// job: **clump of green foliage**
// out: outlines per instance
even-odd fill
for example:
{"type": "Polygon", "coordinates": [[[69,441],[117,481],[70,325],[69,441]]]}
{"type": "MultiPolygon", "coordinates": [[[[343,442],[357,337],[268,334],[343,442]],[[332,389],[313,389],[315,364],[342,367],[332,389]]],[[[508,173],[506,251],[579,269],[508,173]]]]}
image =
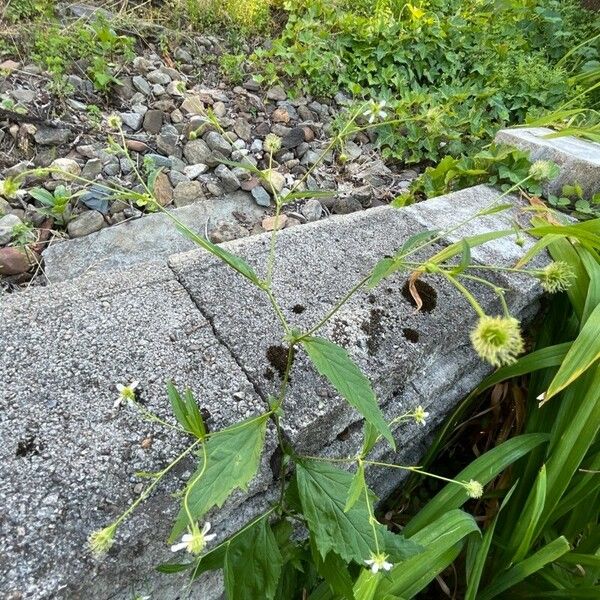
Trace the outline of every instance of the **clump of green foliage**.
{"type": "Polygon", "coordinates": [[[101,92],[107,92],[111,86],[119,83],[115,73],[117,64],[134,59],[134,37],[119,35],[102,15],[98,15],[95,19],[89,22],[77,21],[66,28],[57,23],[47,22],[33,26],[31,56],[34,61],[42,66],[59,79],[67,72],[75,61],[84,60],[88,62],[87,74],[96,89],[101,92]]]}
{"type": "MultiPolygon", "coordinates": [[[[284,3],[289,15],[286,27],[270,49],[257,52],[254,63],[267,81],[280,77],[294,83],[298,91],[320,96],[331,96],[343,88],[356,96],[385,98],[401,124],[384,128],[379,134],[385,157],[413,163],[429,160],[437,161],[446,154],[456,156],[480,147],[482,140],[489,140],[500,127],[525,120],[526,115],[558,107],[579,88],[569,77],[570,62],[556,65],[566,53],[594,32],[593,18],[576,1],[536,0],[427,0],[412,4],[397,0],[378,0],[374,2],[338,0],[305,0],[284,3]]],[[[581,49],[585,60],[577,62],[577,69],[583,69],[600,56],[597,43],[581,49]]]]}
{"type": "Polygon", "coordinates": [[[0,12],[0,20],[5,19],[9,22],[14,23],[23,20],[28,20],[43,17],[50,17],[54,15],[56,4],[54,0],[8,0],[8,1],[2,12],[0,12]]]}

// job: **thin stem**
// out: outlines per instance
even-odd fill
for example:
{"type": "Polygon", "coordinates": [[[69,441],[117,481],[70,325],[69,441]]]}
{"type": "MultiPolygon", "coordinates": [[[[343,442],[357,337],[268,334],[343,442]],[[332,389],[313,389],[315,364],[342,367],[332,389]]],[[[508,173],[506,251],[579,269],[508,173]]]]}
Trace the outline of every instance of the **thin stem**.
{"type": "Polygon", "coordinates": [[[193,528],[194,524],[193,517],[189,508],[189,497],[193,488],[196,484],[203,476],[206,470],[208,461],[208,456],[206,448],[206,444],[202,444],[203,458],[203,462],[202,467],[198,475],[190,483],[189,481],[187,485],[183,503],[186,514],[191,528],[193,528]]]}
{"type": "Polygon", "coordinates": [[[440,270],[439,272],[451,283],[455,286],[460,293],[464,296],[471,305],[479,317],[484,317],[485,313],[475,298],[468,289],[464,286],[454,277],[448,273],[444,271],[440,270]]]}

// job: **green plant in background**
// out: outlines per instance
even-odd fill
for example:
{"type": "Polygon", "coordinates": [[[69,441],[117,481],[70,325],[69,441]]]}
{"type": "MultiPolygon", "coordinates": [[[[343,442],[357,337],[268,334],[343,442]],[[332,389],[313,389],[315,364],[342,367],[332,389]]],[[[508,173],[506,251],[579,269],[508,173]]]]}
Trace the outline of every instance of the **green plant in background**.
{"type": "Polygon", "coordinates": [[[179,17],[189,23],[190,21],[197,26],[214,27],[218,25],[225,25],[239,30],[244,33],[251,33],[265,29],[269,22],[270,7],[277,3],[273,0],[175,0],[175,10],[179,17]]]}
{"type": "Polygon", "coordinates": [[[4,18],[9,22],[16,22],[27,19],[45,18],[54,16],[56,5],[55,0],[8,0],[0,12],[0,23],[4,18]]]}
{"type": "MultiPolygon", "coordinates": [[[[592,65],[598,61],[597,16],[583,12],[577,1],[531,0],[524,2],[513,0],[433,0],[411,3],[389,0],[380,0],[376,3],[314,0],[284,2],[288,17],[286,27],[269,50],[256,51],[254,65],[267,81],[272,80],[274,69],[300,91],[332,97],[341,87],[355,95],[384,97],[402,125],[382,127],[378,133],[384,156],[408,163],[417,163],[424,160],[437,161],[447,154],[454,156],[472,152],[493,137],[498,128],[513,123],[522,123],[528,115],[559,107],[580,91],[584,81],[578,76],[585,72],[588,82],[592,65]],[[594,40],[562,60],[583,39],[594,40]]],[[[581,98],[582,108],[592,107],[598,95],[584,94],[581,98]]]]}
{"type": "Polygon", "coordinates": [[[66,225],[71,218],[72,208],[71,200],[73,199],[73,196],[68,188],[63,185],[58,185],[52,193],[43,188],[33,188],[27,192],[43,206],[35,209],[40,213],[50,216],[56,220],[58,224],[66,225]]]}

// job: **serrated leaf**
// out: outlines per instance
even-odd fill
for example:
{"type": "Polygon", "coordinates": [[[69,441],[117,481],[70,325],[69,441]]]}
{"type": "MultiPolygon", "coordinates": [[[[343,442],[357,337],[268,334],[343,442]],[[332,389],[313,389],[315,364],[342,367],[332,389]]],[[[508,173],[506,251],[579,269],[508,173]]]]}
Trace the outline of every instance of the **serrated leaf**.
{"type": "Polygon", "coordinates": [[[350,358],[345,349],[332,342],[320,337],[307,337],[302,339],[302,343],[309,357],[320,374],[327,378],[339,393],[370,422],[374,425],[378,432],[389,441],[390,445],[395,449],[395,443],[390,429],[385,420],[369,381],[350,358]]]}
{"type": "MultiPolygon", "coordinates": [[[[297,463],[296,481],[302,507],[313,540],[323,559],[330,552],[334,552],[347,562],[354,561],[361,564],[376,550],[373,528],[370,523],[370,515],[364,493],[348,511],[344,513],[344,508],[352,482],[352,474],[334,467],[326,462],[309,460],[302,460],[297,463]]],[[[403,552],[405,558],[419,552],[421,547],[399,536],[395,536],[381,524],[377,523],[375,527],[381,544],[386,547],[392,543],[385,543],[389,535],[395,537],[395,553],[403,552]]]]}
{"type": "MultiPolygon", "coordinates": [[[[176,227],[183,235],[204,249],[213,254],[256,285],[260,287],[261,283],[260,279],[251,267],[241,258],[229,252],[207,240],[180,223],[176,223],[176,227]]],[[[168,210],[164,214],[170,215],[168,210]]]]}
{"type": "Polygon", "coordinates": [[[357,501],[366,488],[365,475],[364,463],[360,462],[349,489],[348,496],[344,508],[344,512],[348,512],[357,501]]]}
{"type": "MultiPolygon", "coordinates": [[[[206,443],[206,465],[202,477],[197,479],[203,468],[203,459],[197,471],[191,476],[188,486],[192,486],[189,495],[188,504],[193,520],[200,520],[208,510],[214,507],[221,507],[229,495],[237,488],[245,490],[257,471],[263,447],[268,416],[263,414],[260,418],[255,417],[213,434],[206,443]]],[[[187,512],[181,507],[170,537],[171,544],[183,532],[188,524],[187,512]]]]}
{"type": "Polygon", "coordinates": [[[353,587],[353,581],[348,571],[348,565],[336,554],[331,552],[323,559],[320,555],[316,547],[313,538],[310,542],[311,555],[316,569],[319,575],[323,578],[334,594],[338,595],[346,600],[354,600],[353,587]]]}
{"type": "Polygon", "coordinates": [[[275,595],[283,561],[278,545],[267,518],[262,518],[246,530],[232,538],[227,545],[224,563],[224,579],[228,600],[254,600],[259,599],[272,600],[275,595]]]}

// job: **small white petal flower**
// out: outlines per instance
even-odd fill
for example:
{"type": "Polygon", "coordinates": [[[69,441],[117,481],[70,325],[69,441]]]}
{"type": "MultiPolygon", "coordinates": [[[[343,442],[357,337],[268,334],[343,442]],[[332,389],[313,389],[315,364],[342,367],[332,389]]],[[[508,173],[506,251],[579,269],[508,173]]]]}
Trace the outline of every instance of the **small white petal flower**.
{"type": "Polygon", "coordinates": [[[128,401],[135,401],[135,390],[139,385],[139,381],[133,381],[130,385],[116,384],[116,388],[119,393],[118,397],[113,404],[113,408],[117,409],[128,401]]]}
{"type": "Polygon", "coordinates": [[[414,412],[414,419],[417,424],[425,426],[426,424],[426,420],[429,416],[430,413],[424,410],[422,406],[418,405],[420,406],[417,406],[414,412]]]}
{"type": "Polygon", "coordinates": [[[376,574],[380,570],[387,571],[392,570],[393,564],[386,560],[388,556],[382,553],[377,554],[372,554],[370,559],[365,560],[365,564],[370,567],[372,573],[376,574]]]}
{"type": "Polygon", "coordinates": [[[380,111],[379,113],[379,117],[382,119],[386,119],[388,115],[387,116],[387,112],[383,111],[380,111]]]}
{"type": "Polygon", "coordinates": [[[183,535],[180,542],[171,546],[171,551],[176,552],[185,549],[190,553],[194,555],[198,555],[202,553],[208,542],[209,542],[216,538],[216,534],[208,534],[211,528],[210,522],[206,522],[201,531],[196,524],[193,524],[191,528],[191,532],[183,535]]]}

